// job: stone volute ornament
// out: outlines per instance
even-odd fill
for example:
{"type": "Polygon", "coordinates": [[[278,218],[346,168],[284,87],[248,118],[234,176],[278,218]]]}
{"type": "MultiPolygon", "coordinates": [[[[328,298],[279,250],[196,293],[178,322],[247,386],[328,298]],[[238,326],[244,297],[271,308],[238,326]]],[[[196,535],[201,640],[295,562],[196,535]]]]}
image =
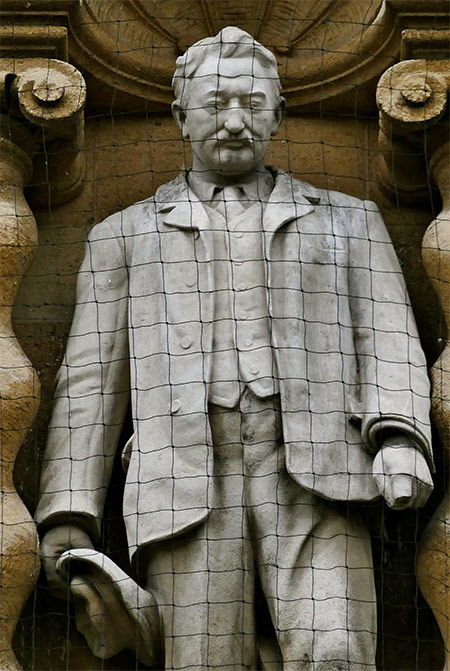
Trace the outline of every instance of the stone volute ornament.
{"type": "MultiPolygon", "coordinates": [[[[381,77],[377,92],[377,100],[380,111],[380,136],[381,158],[379,174],[381,185],[387,194],[413,204],[438,189],[442,202],[442,209],[426,230],[422,244],[423,263],[439,299],[445,324],[450,329],[450,145],[448,141],[450,73],[450,31],[412,30],[404,32],[402,51],[409,58],[392,67],[381,77]]],[[[446,653],[445,670],[450,668],[450,494],[448,491],[422,538],[418,553],[417,570],[420,588],[436,616],[444,641],[446,653]]],[[[431,369],[433,414],[444,448],[444,460],[448,467],[450,456],[450,345],[447,337],[443,351],[431,369]]]]}
{"type": "MultiPolygon", "coordinates": [[[[26,42],[19,39],[25,35],[19,28],[14,38],[14,32],[3,26],[4,41],[1,46],[0,73],[0,360],[0,484],[1,491],[0,530],[0,668],[4,671],[17,671],[21,668],[12,649],[12,639],[19,616],[36,580],[39,567],[37,556],[37,537],[33,521],[18,495],[13,482],[13,470],[16,457],[37,412],[40,398],[40,386],[37,374],[16,338],[12,323],[12,312],[16,294],[37,242],[36,220],[24,195],[24,187],[32,181],[43,184],[53,203],[73,197],[80,190],[83,171],[80,150],[83,138],[83,109],[85,101],[85,86],[82,76],[72,65],[55,58],[32,57],[33,53],[40,54],[40,37],[51,44],[52,30],[32,32],[27,26],[28,36],[34,35],[34,44],[29,40],[26,59],[15,57],[26,42]],[[46,181],[39,177],[40,166],[33,159],[37,152],[43,154],[42,141],[50,153],[57,156],[57,164],[50,159],[46,181]]],[[[54,32],[56,51],[60,48],[63,28],[57,27],[54,32]]],[[[44,198],[37,186],[33,191],[33,200],[44,198]]]]}
{"type": "MultiPolygon", "coordinates": [[[[387,194],[394,197],[399,195],[401,199],[418,201],[429,195],[431,186],[428,165],[424,158],[430,159],[436,148],[442,144],[442,132],[446,132],[444,116],[447,112],[448,91],[450,84],[450,70],[448,60],[433,60],[421,58],[404,60],[387,70],[380,79],[377,90],[377,101],[380,111],[380,127],[379,144],[382,151],[379,166],[379,177],[381,186],[387,194]],[[442,118],[444,124],[439,124],[442,118]]],[[[449,40],[450,31],[445,31],[449,40]]]]}

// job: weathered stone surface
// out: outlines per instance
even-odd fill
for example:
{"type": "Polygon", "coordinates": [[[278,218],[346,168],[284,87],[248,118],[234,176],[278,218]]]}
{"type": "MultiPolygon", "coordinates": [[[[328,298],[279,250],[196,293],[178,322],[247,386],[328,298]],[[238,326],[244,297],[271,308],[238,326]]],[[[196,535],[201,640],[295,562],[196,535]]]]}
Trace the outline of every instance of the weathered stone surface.
{"type": "MultiPolygon", "coordinates": [[[[60,190],[53,189],[54,199],[73,196],[80,185],[80,171],[82,167],[79,156],[82,140],[82,112],[85,100],[83,78],[74,68],[58,60],[31,58],[1,58],[0,63],[0,80],[2,111],[0,137],[0,434],[0,488],[2,500],[0,524],[0,667],[6,670],[21,669],[12,649],[12,639],[20,613],[36,581],[39,565],[37,554],[37,536],[32,519],[17,494],[13,480],[14,462],[36,416],[40,397],[40,385],[36,371],[20,347],[12,325],[12,312],[18,289],[37,242],[36,221],[24,195],[24,186],[32,181],[33,169],[32,159],[40,146],[32,127],[40,127],[42,142],[54,147],[54,140],[63,140],[65,144],[59,168],[63,168],[63,179],[59,181],[60,190]]],[[[17,44],[10,34],[8,55],[17,44]]],[[[32,37],[37,42],[42,30],[32,37]]]]}
{"type": "MultiPolygon", "coordinates": [[[[450,667],[450,500],[450,494],[447,492],[425,533],[419,549],[417,568],[420,587],[425,597],[432,608],[439,624],[446,648],[446,669],[450,667]]],[[[450,329],[450,144],[446,143],[432,156],[430,166],[435,180],[442,196],[443,208],[436,218],[429,226],[423,238],[423,259],[427,271],[439,298],[447,330],[450,329]]],[[[450,457],[450,350],[447,337],[445,347],[431,370],[433,386],[432,405],[434,418],[444,445],[445,463],[447,469],[450,457]]]]}
{"type": "Polygon", "coordinates": [[[6,671],[18,671],[20,667],[11,648],[11,642],[19,616],[36,580],[39,567],[37,555],[37,537],[32,519],[18,496],[13,483],[13,468],[18,451],[35,417],[39,401],[39,382],[35,371],[20,347],[12,327],[11,316],[18,285],[27,266],[36,241],[36,222],[23,195],[23,185],[31,177],[31,161],[25,151],[9,140],[3,119],[0,146],[0,364],[0,484],[1,507],[0,528],[0,667],[6,671]]]}

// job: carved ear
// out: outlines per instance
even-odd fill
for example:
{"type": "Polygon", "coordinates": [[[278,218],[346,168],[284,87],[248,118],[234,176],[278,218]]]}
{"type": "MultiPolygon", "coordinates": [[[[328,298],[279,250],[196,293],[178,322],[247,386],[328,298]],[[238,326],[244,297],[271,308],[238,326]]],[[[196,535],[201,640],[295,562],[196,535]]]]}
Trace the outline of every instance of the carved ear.
{"type": "Polygon", "coordinates": [[[172,114],[177,124],[181,130],[184,139],[189,139],[189,135],[185,128],[186,115],[178,100],[176,100],[172,103],[171,108],[172,114]]]}
{"type": "Polygon", "coordinates": [[[271,132],[272,136],[276,135],[282,122],[286,112],[286,101],[284,97],[280,97],[278,106],[275,111],[275,116],[273,128],[271,132]]]}

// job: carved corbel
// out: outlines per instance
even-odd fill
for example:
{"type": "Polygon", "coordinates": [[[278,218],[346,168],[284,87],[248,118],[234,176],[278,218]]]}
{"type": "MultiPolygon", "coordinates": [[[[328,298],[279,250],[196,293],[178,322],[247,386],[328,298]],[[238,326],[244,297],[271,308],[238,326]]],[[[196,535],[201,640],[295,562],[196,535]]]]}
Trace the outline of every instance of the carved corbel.
{"type": "Polygon", "coordinates": [[[37,373],[21,348],[12,327],[12,311],[18,287],[27,267],[37,240],[36,221],[24,195],[24,185],[37,180],[32,159],[45,148],[48,158],[48,178],[42,182],[53,203],[73,196],[80,187],[83,172],[80,153],[83,135],[82,113],[85,100],[85,85],[80,73],[69,64],[53,59],[33,59],[0,59],[0,75],[2,113],[0,117],[0,490],[2,501],[0,511],[0,668],[4,671],[17,671],[21,668],[12,649],[12,639],[20,614],[37,578],[39,564],[37,556],[37,537],[33,521],[15,490],[13,479],[13,470],[16,456],[35,417],[39,405],[40,389],[37,373]]]}
{"type": "Polygon", "coordinates": [[[31,126],[42,149],[37,153],[34,168],[32,195],[34,201],[45,201],[49,198],[52,205],[68,200],[80,193],[84,172],[84,164],[81,150],[83,145],[83,112],[86,95],[86,88],[82,77],[78,70],[68,63],[55,59],[28,58],[21,60],[0,59],[0,82],[2,82],[2,101],[10,116],[19,120],[26,120],[31,126]]]}
{"type": "Polygon", "coordinates": [[[450,60],[438,60],[414,59],[400,62],[386,71],[380,79],[377,90],[377,102],[380,112],[380,121],[379,144],[380,149],[379,176],[380,186],[388,196],[411,202],[417,202],[430,194],[431,185],[427,161],[431,158],[435,146],[440,144],[443,130],[438,124],[447,112],[448,91],[450,86],[450,60]]]}
{"type": "MultiPolygon", "coordinates": [[[[450,31],[405,31],[402,51],[411,52],[428,57],[402,61],[385,72],[378,83],[377,100],[380,111],[380,136],[381,159],[379,172],[380,184],[387,195],[415,204],[422,199],[428,204],[434,193],[439,193],[442,201],[442,209],[426,230],[422,245],[423,264],[438,296],[447,329],[450,333],[450,144],[448,140],[448,98],[450,87],[450,31]]],[[[450,670],[450,493],[448,491],[421,539],[417,561],[417,572],[420,589],[434,612],[444,640],[446,655],[445,669],[450,670]]],[[[448,338],[440,356],[431,369],[432,389],[432,415],[443,441],[445,462],[450,464],[450,342],[448,338]]]]}

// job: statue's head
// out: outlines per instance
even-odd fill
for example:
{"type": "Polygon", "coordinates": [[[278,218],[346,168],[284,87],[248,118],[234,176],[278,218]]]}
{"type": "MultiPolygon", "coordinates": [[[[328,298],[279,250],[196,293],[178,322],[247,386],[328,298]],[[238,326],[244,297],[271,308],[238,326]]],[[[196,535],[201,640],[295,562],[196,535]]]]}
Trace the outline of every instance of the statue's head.
{"type": "Polygon", "coordinates": [[[285,102],[281,94],[281,88],[275,56],[247,33],[235,27],[226,27],[214,37],[204,39],[191,46],[177,61],[172,83],[176,98],[172,106],[172,111],[185,139],[189,139],[192,145],[194,169],[232,177],[246,174],[263,167],[265,154],[270,137],[276,133],[282,120],[285,102]]]}

